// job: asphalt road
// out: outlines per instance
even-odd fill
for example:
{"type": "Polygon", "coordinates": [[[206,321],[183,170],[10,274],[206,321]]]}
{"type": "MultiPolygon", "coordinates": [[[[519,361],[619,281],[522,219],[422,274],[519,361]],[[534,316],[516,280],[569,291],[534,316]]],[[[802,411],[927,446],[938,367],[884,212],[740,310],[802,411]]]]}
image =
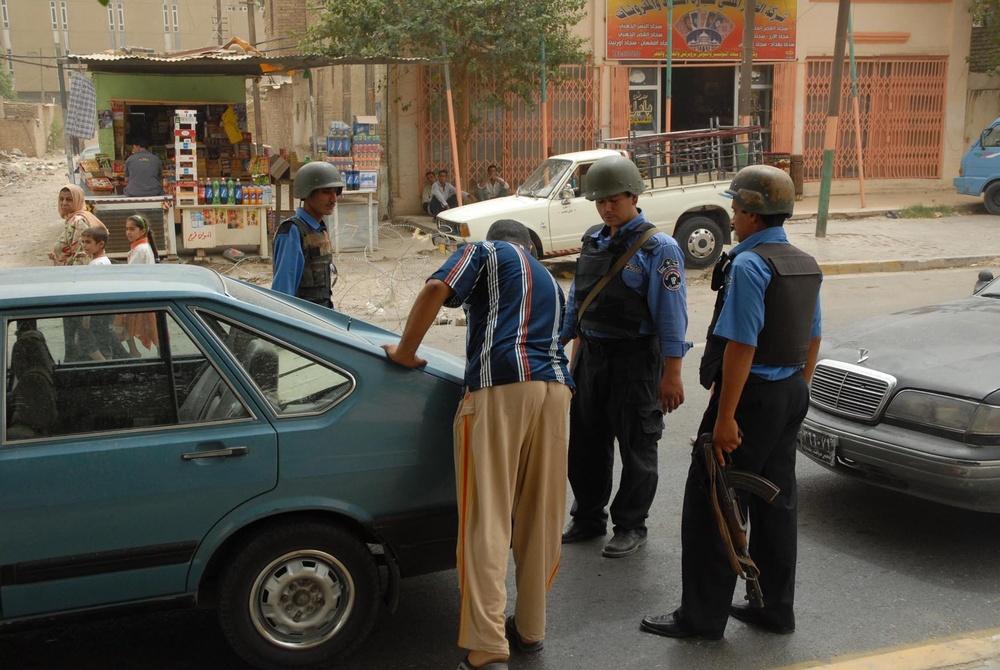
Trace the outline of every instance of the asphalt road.
{"type": "MultiPolygon", "coordinates": [[[[689,454],[688,439],[694,432],[707,397],[696,381],[698,348],[685,366],[686,404],[667,418],[667,430],[661,443],[660,486],[649,523],[650,541],[635,556],[615,561],[600,557],[601,541],[565,547],[560,574],[550,595],[546,649],[538,655],[512,657],[511,667],[537,670],[662,668],[704,670],[764,670],[997,626],[1000,577],[994,563],[1000,552],[1000,516],[952,509],[839,478],[801,457],[798,464],[800,505],[797,631],[783,637],[761,634],[733,620],[720,642],[676,641],[640,633],[637,623],[644,614],[672,611],[680,597],[680,507],[689,454]]],[[[95,670],[115,667],[154,670],[227,670],[247,667],[228,650],[212,613],[183,611],[53,627],[42,631],[0,635],[0,668],[95,670]]],[[[457,584],[453,571],[408,580],[402,588],[400,609],[393,615],[383,612],[363,648],[339,668],[346,670],[455,668],[463,653],[454,646],[457,632],[457,584]]],[[[872,315],[968,295],[975,280],[976,269],[827,277],[822,292],[826,329],[872,315]]],[[[712,296],[703,282],[690,288],[691,340],[701,340],[708,322],[712,296]]]]}

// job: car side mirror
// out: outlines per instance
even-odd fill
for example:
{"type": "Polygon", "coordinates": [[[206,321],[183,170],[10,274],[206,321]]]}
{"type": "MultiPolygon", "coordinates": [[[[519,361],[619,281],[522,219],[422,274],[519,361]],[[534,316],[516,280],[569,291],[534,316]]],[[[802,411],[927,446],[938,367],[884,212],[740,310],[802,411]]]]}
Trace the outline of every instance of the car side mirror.
{"type": "Polygon", "coordinates": [[[562,204],[569,204],[570,200],[575,197],[575,191],[572,185],[568,183],[562,188],[561,194],[562,204]]]}
{"type": "Polygon", "coordinates": [[[993,273],[989,270],[984,269],[979,271],[977,281],[973,290],[973,294],[976,294],[994,279],[993,273]]]}

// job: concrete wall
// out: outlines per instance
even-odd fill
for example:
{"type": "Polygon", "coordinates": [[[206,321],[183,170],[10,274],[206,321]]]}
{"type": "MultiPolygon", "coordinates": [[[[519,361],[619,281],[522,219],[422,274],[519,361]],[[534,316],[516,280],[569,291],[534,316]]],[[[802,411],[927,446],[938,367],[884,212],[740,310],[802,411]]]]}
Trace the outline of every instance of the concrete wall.
{"type": "Polygon", "coordinates": [[[31,158],[46,155],[48,137],[54,121],[61,120],[61,110],[53,104],[19,103],[6,102],[0,99],[0,150],[18,149],[31,158]]]}
{"type": "MultiPolygon", "coordinates": [[[[44,92],[44,99],[51,102],[57,99],[59,89],[55,60],[57,42],[62,54],[89,54],[126,46],[150,49],[157,53],[216,45],[216,2],[207,0],[128,0],[122,3],[123,14],[118,15],[116,1],[110,21],[108,10],[93,0],[67,0],[66,23],[59,10],[53,26],[49,3],[42,0],[6,0],[8,22],[0,32],[0,53],[10,52],[25,58],[14,63],[15,87],[22,99],[37,101],[44,92]],[[172,10],[177,5],[176,21],[172,10]]],[[[223,42],[234,36],[248,39],[247,6],[239,0],[221,0],[222,17],[221,36],[223,42]]],[[[257,31],[263,33],[264,11],[257,11],[257,31]]],[[[267,2],[285,6],[287,2],[267,2]]]]}

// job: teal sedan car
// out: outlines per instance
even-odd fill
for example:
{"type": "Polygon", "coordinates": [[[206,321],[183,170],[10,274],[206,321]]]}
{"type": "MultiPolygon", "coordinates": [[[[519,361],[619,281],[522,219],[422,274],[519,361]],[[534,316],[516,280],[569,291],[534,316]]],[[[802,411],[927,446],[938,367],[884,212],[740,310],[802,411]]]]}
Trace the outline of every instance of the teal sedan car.
{"type": "Polygon", "coordinates": [[[435,350],[421,350],[429,365],[416,374],[390,363],[379,345],[398,341],[397,335],[344,315],[190,265],[0,269],[0,312],[6,385],[0,448],[0,631],[113,609],[188,606],[216,608],[224,635],[241,656],[259,668],[326,668],[362,643],[374,623],[381,599],[395,606],[400,578],[453,568],[457,527],[451,424],[462,391],[463,361],[435,350]]]}

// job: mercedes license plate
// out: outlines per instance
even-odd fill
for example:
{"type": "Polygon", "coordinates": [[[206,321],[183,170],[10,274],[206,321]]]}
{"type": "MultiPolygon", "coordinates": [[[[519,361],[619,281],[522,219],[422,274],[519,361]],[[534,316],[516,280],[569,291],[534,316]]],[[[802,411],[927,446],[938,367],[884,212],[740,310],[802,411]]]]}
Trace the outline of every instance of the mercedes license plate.
{"type": "Polygon", "coordinates": [[[838,437],[810,429],[811,428],[801,427],[797,435],[799,449],[803,452],[811,456],[832,466],[835,465],[838,437]]]}

